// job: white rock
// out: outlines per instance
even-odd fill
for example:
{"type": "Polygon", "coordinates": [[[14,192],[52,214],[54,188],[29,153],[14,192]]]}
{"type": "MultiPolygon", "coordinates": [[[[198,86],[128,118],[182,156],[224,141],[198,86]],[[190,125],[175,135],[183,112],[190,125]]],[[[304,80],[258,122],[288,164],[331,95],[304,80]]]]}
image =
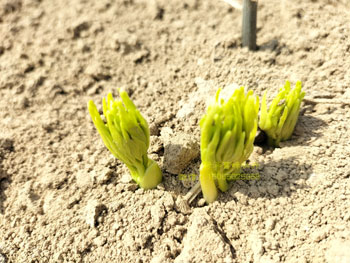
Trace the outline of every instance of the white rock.
{"type": "Polygon", "coordinates": [[[106,206],[98,201],[96,200],[89,200],[85,209],[85,220],[87,224],[91,227],[95,227],[98,217],[101,215],[102,211],[106,210],[106,206]]]}
{"type": "Polygon", "coordinates": [[[178,133],[174,136],[170,137],[168,141],[164,141],[164,168],[170,173],[174,174],[178,174],[193,160],[198,157],[200,152],[198,143],[191,135],[183,133],[178,133]]]}
{"type": "Polygon", "coordinates": [[[263,241],[259,235],[257,231],[253,231],[249,236],[248,239],[251,249],[253,252],[254,258],[254,262],[259,262],[260,257],[263,255],[264,250],[263,245],[263,241]]]}

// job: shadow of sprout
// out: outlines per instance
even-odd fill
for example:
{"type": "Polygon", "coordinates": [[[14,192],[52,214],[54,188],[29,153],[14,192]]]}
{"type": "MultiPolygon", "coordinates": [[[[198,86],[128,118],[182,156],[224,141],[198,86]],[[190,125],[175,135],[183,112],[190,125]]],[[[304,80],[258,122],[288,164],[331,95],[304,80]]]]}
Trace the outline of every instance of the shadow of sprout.
{"type": "Polygon", "coordinates": [[[307,114],[301,114],[299,117],[298,122],[295,128],[292,138],[288,141],[287,141],[282,144],[284,147],[286,146],[305,145],[305,143],[309,142],[316,138],[318,138],[322,136],[322,132],[320,131],[322,128],[327,126],[327,123],[321,119],[318,118],[314,116],[307,114]]]}
{"type": "MultiPolygon", "coordinates": [[[[193,186],[197,183],[199,179],[200,158],[199,156],[193,160],[190,165],[185,168],[178,174],[174,174],[167,172],[162,166],[163,178],[163,183],[165,190],[172,193],[176,197],[181,196],[185,196],[191,188],[193,186]]],[[[197,200],[203,196],[199,194],[196,199],[197,200]]],[[[197,201],[193,201],[193,205],[194,203],[197,201]]]]}
{"type": "MultiPolygon", "coordinates": [[[[280,144],[280,148],[291,147],[301,145],[305,145],[313,140],[322,136],[320,129],[328,125],[326,122],[314,116],[310,115],[304,115],[305,112],[300,115],[294,131],[291,138],[287,141],[281,142],[280,144]]],[[[267,145],[267,136],[264,132],[259,129],[256,137],[254,143],[254,145],[261,147],[263,149],[263,153],[272,148],[267,145]]]]}
{"type": "MultiPolygon", "coordinates": [[[[255,157],[258,155],[259,163],[252,162],[242,168],[243,179],[239,180],[235,180],[231,182],[231,188],[225,193],[220,193],[217,199],[221,202],[226,202],[239,199],[235,193],[239,192],[249,198],[266,198],[271,199],[281,197],[288,197],[295,191],[306,187],[305,180],[313,173],[311,165],[307,163],[303,163],[304,158],[300,158],[300,153],[293,148],[309,145],[307,143],[323,135],[320,130],[327,124],[324,121],[310,115],[301,115],[298,122],[294,133],[291,139],[285,142],[281,143],[281,148],[273,149],[261,144],[262,150],[262,154],[254,153],[255,157]],[[244,176],[249,176],[248,180],[244,176]],[[274,151],[278,151],[277,155],[274,151]]],[[[200,157],[197,157],[188,167],[183,170],[181,174],[188,176],[182,180],[178,175],[173,175],[168,173],[163,170],[164,180],[163,182],[165,190],[172,192],[175,196],[182,195],[186,195],[190,188],[197,182],[199,177],[200,157]],[[195,175],[194,179],[190,175],[195,175]]],[[[197,207],[198,200],[204,197],[200,193],[190,206],[197,207]]]]}
{"type": "MultiPolygon", "coordinates": [[[[296,190],[308,188],[305,182],[313,172],[311,165],[307,163],[303,163],[298,156],[290,156],[290,149],[285,155],[283,150],[278,149],[281,153],[273,161],[270,156],[266,154],[266,158],[258,163],[251,163],[242,168],[241,175],[249,177],[251,180],[235,180],[231,181],[229,190],[225,193],[219,192],[217,201],[225,203],[232,201],[248,204],[250,198],[256,199],[260,198],[267,199],[273,199],[281,197],[290,197],[296,190]]],[[[183,183],[178,176],[172,175],[165,172],[164,182],[165,190],[170,192],[176,196],[184,196],[191,189],[184,187],[183,183]]],[[[200,162],[198,159],[195,164],[190,168],[184,170],[182,174],[195,174],[199,175],[199,168],[200,162]]],[[[201,193],[191,202],[191,207],[196,208],[205,204],[198,201],[203,197],[201,193]]],[[[193,186],[198,180],[198,176],[193,181],[189,177],[187,182],[193,186]]]]}
{"type": "Polygon", "coordinates": [[[218,202],[241,201],[239,199],[245,196],[245,202],[248,202],[249,198],[258,199],[256,198],[273,199],[281,197],[290,197],[292,193],[298,190],[307,188],[305,182],[313,172],[311,164],[305,162],[305,158],[300,158],[300,146],[308,146],[314,140],[322,136],[322,128],[328,125],[326,122],[314,116],[304,113],[299,118],[293,135],[290,140],[281,143],[279,148],[274,149],[267,147],[264,143],[259,145],[262,147],[262,154],[259,155],[259,163],[250,163],[240,171],[248,180],[236,180],[231,182],[231,188],[225,193],[221,193],[218,198],[218,202]],[[297,146],[299,148],[294,150],[297,146]]]}
{"type": "Polygon", "coordinates": [[[302,189],[307,187],[304,181],[308,179],[313,172],[310,164],[302,162],[306,158],[300,158],[300,153],[296,148],[295,152],[292,148],[303,146],[308,146],[310,142],[322,136],[321,129],[328,124],[317,117],[310,115],[301,114],[292,136],[290,140],[280,143],[280,148],[272,149],[273,154],[267,154],[268,149],[272,150],[265,145],[262,146],[264,154],[264,158],[260,158],[257,169],[250,171],[243,171],[243,173],[254,173],[258,172],[261,177],[257,180],[238,180],[232,183],[232,188],[228,191],[230,194],[220,196],[219,201],[229,201],[238,199],[238,192],[250,198],[263,198],[272,199],[280,197],[288,197],[298,189],[302,189]],[[279,151],[277,155],[275,151],[279,151]],[[274,155],[274,159],[270,158],[274,155]]]}
{"type": "Polygon", "coordinates": [[[249,198],[255,198],[272,199],[282,197],[290,197],[292,193],[299,189],[303,189],[307,187],[303,180],[308,179],[313,172],[310,164],[302,163],[296,156],[284,158],[282,155],[280,160],[267,160],[259,163],[257,168],[255,170],[249,169],[243,170],[243,173],[259,173],[259,179],[255,180],[238,180],[233,182],[232,186],[227,195],[221,195],[220,201],[228,202],[232,200],[239,201],[238,192],[249,198]]]}
{"type": "MultiPolygon", "coordinates": [[[[298,189],[302,189],[306,187],[304,181],[313,173],[311,165],[303,162],[294,148],[307,145],[311,141],[322,136],[320,129],[326,126],[326,122],[314,116],[305,114],[300,116],[291,140],[281,143],[281,148],[272,149],[267,147],[263,142],[259,146],[263,148],[262,154],[258,154],[260,160],[258,164],[251,163],[242,169],[242,175],[258,175],[259,179],[249,180],[238,180],[232,181],[230,189],[225,193],[220,193],[218,197],[218,202],[227,202],[239,199],[235,194],[239,192],[249,198],[266,198],[271,199],[281,197],[288,197],[298,189]],[[279,150],[278,154],[272,153],[279,150]]],[[[174,174],[167,172],[165,163],[162,164],[160,158],[153,158],[159,163],[163,173],[163,183],[157,188],[170,192],[175,197],[186,195],[192,186],[198,182],[199,178],[200,156],[198,155],[193,161],[178,174],[174,174]]],[[[161,144],[151,151],[153,155],[159,154],[164,156],[164,146],[161,144]]],[[[199,200],[203,197],[200,193],[190,205],[197,208],[199,200]]]]}

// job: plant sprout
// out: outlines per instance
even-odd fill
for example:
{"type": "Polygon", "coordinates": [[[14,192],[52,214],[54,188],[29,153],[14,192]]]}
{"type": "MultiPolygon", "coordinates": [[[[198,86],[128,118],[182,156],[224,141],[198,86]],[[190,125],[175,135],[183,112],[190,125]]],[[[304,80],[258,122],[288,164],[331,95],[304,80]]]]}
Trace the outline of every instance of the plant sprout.
{"type": "Polygon", "coordinates": [[[267,111],[266,96],[266,91],[265,91],[262,102],[259,125],[260,129],[266,133],[268,137],[268,142],[270,146],[279,147],[279,142],[288,140],[291,137],[298,119],[300,108],[301,103],[304,97],[305,93],[301,91],[302,85],[300,81],[296,82],[296,86],[292,91],[288,80],[283,89],[282,87],[277,95],[273,100],[268,110],[267,111]]]}
{"type": "Polygon", "coordinates": [[[201,157],[202,163],[200,167],[200,182],[203,195],[208,204],[216,200],[218,194],[217,187],[222,191],[228,191],[228,182],[233,174],[239,172],[241,166],[249,157],[253,149],[253,144],[257,130],[259,103],[259,98],[253,95],[252,89],[245,94],[244,88],[242,87],[235,91],[231,97],[225,102],[223,99],[219,100],[220,88],[217,93],[215,102],[207,108],[207,112],[202,118],[200,122],[201,134],[201,157]]]}
{"type": "Polygon", "coordinates": [[[91,99],[88,104],[88,109],[95,126],[102,138],[105,145],[113,155],[127,166],[134,181],[142,188],[147,189],[156,187],[162,180],[162,173],[157,163],[147,157],[147,151],[149,147],[150,137],[149,127],[147,122],[140,113],[125,91],[119,90],[121,100],[115,100],[110,92],[105,100],[104,97],[102,101],[103,107],[103,114],[106,120],[106,124],[102,119],[93,101],[91,99]]]}

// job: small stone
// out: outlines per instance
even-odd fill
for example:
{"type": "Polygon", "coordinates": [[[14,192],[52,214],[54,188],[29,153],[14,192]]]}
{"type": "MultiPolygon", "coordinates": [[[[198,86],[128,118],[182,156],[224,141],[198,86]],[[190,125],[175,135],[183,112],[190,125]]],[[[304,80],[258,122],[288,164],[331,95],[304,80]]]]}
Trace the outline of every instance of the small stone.
{"type": "Polygon", "coordinates": [[[182,20],[177,20],[172,23],[172,24],[174,28],[179,29],[183,29],[185,26],[186,25],[184,21],[182,20]]]}
{"type": "Polygon", "coordinates": [[[172,213],[169,215],[168,215],[167,219],[167,223],[171,226],[175,226],[177,222],[177,219],[176,214],[172,213]]]}
{"type": "MultiPolygon", "coordinates": [[[[63,254],[60,252],[56,252],[53,257],[53,259],[56,261],[60,261],[58,262],[64,261],[63,254]]],[[[1,263],[1,259],[0,262],[1,263]]]]}
{"type": "Polygon", "coordinates": [[[173,210],[174,206],[175,203],[173,198],[171,194],[166,192],[163,196],[159,201],[162,202],[162,203],[164,207],[167,211],[168,212],[172,210],[173,210]]]}
{"type": "Polygon", "coordinates": [[[81,37],[81,35],[83,31],[87,31],[90,27],[91,25],[90,23],[85,21],[85,22],[80,23],[73,28],[73,38],[76,38],[74,39],[81,37]]]}
{"type": "Polygon", "coordinates": [[[183,169],[187,167],[190,162],[199,156],[200,151],[199,150],[199,146],[195,139],[191,135],[183,133],[178,133],[174,136],[169,138],[169,140],[164,139],[164,166],[166,171],[173,174],[179,174],[183,169]]]}
{"type": "Polygon", "coordinates": [[[95,227],[99,216],[103,213],[102,212],[107,210],[106,206],[98,201],[96,200],[90,200],[87,205],[86,208],[86,216],[85,220],[87,224],[91,227],[95,227]]]}
{"type": "Polygon", "coordinates": [[[131,183],[132,182],[132,178],[131,178],[130,174],[126,173],[123,173],[122,177],[120,179],[120,183],[127,184],[131,183]]]}
{"type": "Polygon", "coordinates": [[[18,95],[18,94],[22,94],[23,93],[25,89],[25,85],[23,84],[19,85],[15,90],[14,93],[18,95]]]}
{"type": "Polygon", "coordinates": [[[18,100],[18,105],[19,109],[25,109],[29,107],[30,103],[29,99],[27,97],[23,97],[18,100]]]}
{"type": "Polygon", "coordinates": [[[0,263],[6,263],[7,261],[7,260],[5,256],[6,255],[4,255],[0,253],[0,263]]]}
{"type": "Polygon", "coordinates": [[[174,135],[174,134],[173,130],[169,127],[163,127],[160,132],[161,138],[163,142],[169,142],[174,135]]]}
{"type": "Polygon", "coordinates": [[[327,237],[329,233],[329,229],[326,227],[324,228],[323,228],[319,230],[314,231],[311,236],[311,238],[312,238],[314,242],[319,242],[323,240],[327,237]]]}
{"type": "Polygon", "coordinates": [[[267,219],[265,223],[265,227],[268,231],[272,231],[274,228],[276,224],[276,219],[272,218],[268,218],[270,219],[267,219]]]}
{"type": "Polygon", "coordinates": [[[141,49],[143,50],[135,51],[131,56],[132,61],[136,64],[142,63],[145,60],[150,56],[150,51],[146,49],[141,49]]]}
{"type": "Polygon", "coordinates": [[[107,183],[111,178],[113,175],[113,170],[112,170],[108,168],[104,168],[102,171],[98,171],[98,172],[93,171],[90,175],[91,175],[93,181],[100,185],[103,184],[107,183]]]}
{"type": "Polygon", "coordinates": [[[81,162],[83,159],[83,154],[79,153],[73,153],[73,157],[72,155],[74,161],[79,162],[81,162]]]}
{"type": "Polygon", "coordinates": [[[254,258],[254,262],[259,262],[260,257],[263,255],[264,250],[263,245],[263,241],[260,237],[258,233],[255,231],[254,231],[249,235],[248,240],[250,244],[251,249],[253,252],[254,258]]]}
{"type": "MultiPolygon", "coordinates": [[[[85,68],[85,73],[91,77],[91,78],[97,82],[104,80],[108,80],[112,78],[111,77],[110,71],[106,66],[98,64],[92,63],[85,68]]],[[[98,86],[96,87],[94,93],[98,92],[96,89],[100,88],[98,86]]]]}
{"type": "Polygon", "coordinates": [[[104,246],[102,245],[106,244],[107,240],[105,237],[100,236],[96,237],[93,241],[93,245],[94,244],[99,247],[104,246]]]}
{"type": "Polygon", "coordinates": [[[76,183],[78,187],[88,187],[93,185],[93,181],[91,176],[86,172],[82,170],[77,170],[79,171],[75,174],[76,182],[76,183]]]}
{"type": "Polygon", "coordinates": [[[151,213],[152,221],[159,227],[162,221],[165,216],[165,211],[164,207],[157,202],[156,204],[151,207],[151,213]]]}
{"type": "Polygon", "coordinates": [[[126,184],[125,189],[125,190],[133,192],[137,189],[138,189],[138,185],[135,183],[128,183],[130,184],[126,184]]]}
{"type": "Polygon", "coordinates": [[[127,248],[134,251],[136,250],[136,246],[134,236],[129,232],[125,232],[124,236],[123,237],[123,242],[127,248]]]}
{"type": "Polygon", "coordinates": [[[164,8],[157,3],[157,1],[149,1],[148,4],[148,13],[151,14],[153,19],[156,20],[162,20],[165,12],[164,8]]]}
{"type": "Polygon", "coordinates": [[[228,225],[226,231],[227,235],[229,239],[238,239],[240,235],[240,231],[238,226],[236,225],[228,225]]]}
{"type": "Polygon", "coordinates": [[[165,187],[163,183],[159,183],[156,188],[156,189],[160,190],[165,191],[165,187]]]}
{"type": "Polygon", "coordinates": [[[197,203],[198,207],[202,207],[205,206],[206,202],[204,198],[200,198],[202,199],[199,199],[197,203]]]}

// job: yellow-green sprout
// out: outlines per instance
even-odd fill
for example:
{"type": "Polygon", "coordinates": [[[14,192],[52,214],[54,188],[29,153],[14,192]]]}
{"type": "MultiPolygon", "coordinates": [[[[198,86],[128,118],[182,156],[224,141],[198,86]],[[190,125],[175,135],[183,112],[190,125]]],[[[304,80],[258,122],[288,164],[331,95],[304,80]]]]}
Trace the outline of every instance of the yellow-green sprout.
{"type": "Polygon", "coordinates": [[[217,93],[215,102],[208,107],[207,112],[202,118],[200,122],[201,134],[201,157],[202,163],[200,169],[200,181],[203,195],[208,204],[216,200],[218,194],[217,187],[222,191],[227,191],[228,187],[228,182],[234,174],[240,171],[241,164],[248,159],[253,150],[253,144],[257,130],[259,105],[259,98],[253,95],[253,90],[249,90],[246,94],[242,86],[240,89],[235,90],[232,96],[226,101],[219,98],[220,88],[217,93]]]}
{"type": "Polygon", "coordinates": [[[121,100],[115,100],[110,92],[105,100],[104,97],[102,101],[103,107],[103,113],[106,120],[106,124],[102,119],[93,101],[91,99],[88,104],[88,109],[94,124],[102,138],[105,145],[115,157],[124,163],[128,168],[134,181],[142,188],[147,189],[156,187],[162,180],[162,173],[157,163],[147,157],[147,151],[149,147],[150,137],[149,127],[147,122],[140,113],[125,91],[119,90],[121,100]]]}
{"type": "Polygon", "coordinates": [[[281,88],[279,92],[272,102],[268,110],[267,111],[266,96],[266,91],[265,91],[262,102],[261,109],[259,125],[260,129],[266,133],[268,137],[268,142],[270,146],[279,147],[279,142],[287,140],[291,137],[298,119],[300,108],[301,103],[304,97],[305,93],[301,91],[302,85],[300,81],[296,82],[296,86],[292,91],[288,80],[283,88],[281,88]]]}

